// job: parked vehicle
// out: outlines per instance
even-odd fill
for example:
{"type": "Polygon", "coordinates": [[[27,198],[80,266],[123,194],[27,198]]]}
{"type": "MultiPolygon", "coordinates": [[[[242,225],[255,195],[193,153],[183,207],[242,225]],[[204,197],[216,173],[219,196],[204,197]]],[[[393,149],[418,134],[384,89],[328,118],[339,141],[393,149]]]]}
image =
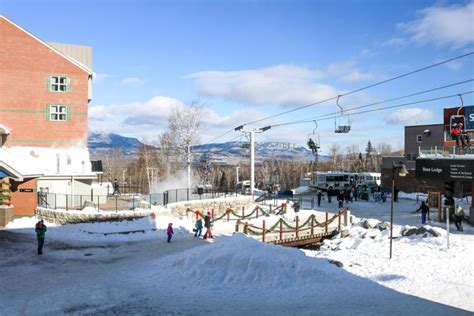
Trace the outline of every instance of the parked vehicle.
{"type": "Polygon", "coordinates": [[[340,172],[321,172],[317,171],[312,173],[311,177],[310,186],[313,189],[326,191],[328,190],[341,189],[345,189],[350,188],[353,184],[357,184],[358,177],[358,173],[340,172]]]}

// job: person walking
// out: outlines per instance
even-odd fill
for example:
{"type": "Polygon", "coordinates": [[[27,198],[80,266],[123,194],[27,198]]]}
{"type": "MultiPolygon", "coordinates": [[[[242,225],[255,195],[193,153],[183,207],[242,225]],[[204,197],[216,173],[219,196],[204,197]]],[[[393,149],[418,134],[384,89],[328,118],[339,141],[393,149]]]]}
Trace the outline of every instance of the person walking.
{"type": "Polygon", "coordinates": [[[322,197],[323,197],[323,195],[321,191],[319,191],[317,195],[317,203],[318,207],[320,206],[322,197]]]}
{"type": "Polygon", "coordinates": [[[212,238],[213,238],[212,232],[211,229],[212,225],[211,220],[211,212],[207,212],[207,214],[204,219],[204,225],[206,229],[205,235],[204,235],[203,239],[212,238]]]}
{"type": "Polygon", "coordinates": [[[195,233],[194,237],[200,237],[202,232],[203,225],[202,220],[203,219],[199,218],[196,220],[195,227],[195,233]]]}
{"type": "Polygon", "coordinates": [[[339,202],[338,206],[339,208],[343,208],[344,199],[345,195],[344,196],[344,191],[341,190],[339,193],[339,195],[337,197],[338,202],[339,202]]]}
{"type": "Polygon", "coordinates": [[[170,222],[167,228],[167,242],[170,243],[173,235],[174,233],[172,226],[172,222],[171,224],[170,222]]]}
{"type": "Polygon", "coordinates": [[[120,190],[118,181],[115,177],[113,184],[113,195],[120,195],[120,190]]]}
{"type": "Polygon", "coordinates": [[[332,191],[333,190],[329,189],[327,191],[328,203],[331,203],[332,191]]]}
{"type": "Polygon", "coordinates": [[[36,223],[35,228],[36,235],[37,237],[38,245],[37,252],[38,250],[38,255],[41,255],[43,252],[43,247],[45,238],[45,234],[47,230],[47,226],[45,225],[43,220],[40,220],[40,221],[36,223]]]}
{"type": "Polygon", "coordinates": [[[454,213],[454,219],[455,225],[458,231],[463,231],[463,227],[462,222],[464,218],[464,212],[463,208],[459,205],[458,205],[454,213]]]}
{"type": "Polygon", "coordinates": [[[423,226],[426,222],[427,216],[429,220],[429,208],[423,200],[421,204],[421,206],[414,212],[416,213],[420,211],[421,211],[421,219],[423,226]]]}

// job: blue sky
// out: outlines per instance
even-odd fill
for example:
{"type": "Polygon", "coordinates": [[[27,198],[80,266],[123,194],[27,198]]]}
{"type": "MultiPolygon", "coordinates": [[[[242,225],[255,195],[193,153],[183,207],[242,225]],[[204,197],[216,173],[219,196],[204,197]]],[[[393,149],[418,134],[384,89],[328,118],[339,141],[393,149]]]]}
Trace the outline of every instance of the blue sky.
{"type": "MultiPolygon", "coordinates": [[[[186,103],[197,101],[209,107],[204,119],[205,128],[201,141],[206,142],[238,125],[331,97],[474,50],[474,1],[204,1],[44,1],[0,0],[0,13],[42,39],[48,41],[92,46],[95,78],[94,98],[90,104],[90,128],[154,141],[165,127],[172,107],[181,107],[186,103]]],[[[351,117],[352,132],[344,135],[334,134],[334,120],[319,122],[318,128],[324,152],[334,143],[343,147],[356,144],[363,151],[369,138],[374,144],[389,143],[395,148],[402,148],[404,125],[442,122],[442,108],[459,104],[459,98],[446,99],[351,117]]],[[[347,108],[396,97],[474,78],[474,55],[451,63],[340,99],[340,104],[347,108]]],[[[309,123],[275,128],[258,135],[258,140],[275,140],[303,144],[315,126],[309,123]]],[[[259,127],[318,116],[336,111],[336,103],[332,101],[262,122],[247,128],[259,127]]],[[[383,105],[389,105],[444,96],[474,90],[474,84],[470,83],[383,105]]],[[[221,142],[238,139],[239,133],[233,132],[215,140],[221,142]]],[[[464,97],[465,104],[473,104],[473,94],[464,97]]]]}

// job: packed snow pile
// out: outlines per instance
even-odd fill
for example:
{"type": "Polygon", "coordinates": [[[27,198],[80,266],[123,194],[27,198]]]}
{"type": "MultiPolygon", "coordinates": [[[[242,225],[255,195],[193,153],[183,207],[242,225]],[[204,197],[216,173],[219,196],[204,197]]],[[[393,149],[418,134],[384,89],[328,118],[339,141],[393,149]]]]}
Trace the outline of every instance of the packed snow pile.
{"type": "Polygon", "coordinates": [[[314,287],[318,284],[323,284],[327,287],[333,282],[341,282],[340,277],[334,271],[335,267],[326,260],[310,258],[297,249],[264,244],[242,234],[236,234],[232,237],[218,239],[212,246],[207,247],[204,257],[202,248],[193,249],[184,254],[168,258],[165,262],[160,261],[159,265],[166,270],[171,269],[180,271],[179,278],[183,280],[192,280],[198,284],[200,283],[220,287],[244,287],[255,286],[276,289],[301,289],[307,287],[314,287]],[[194,258],[200,258],[197,262],[194,258]]]}

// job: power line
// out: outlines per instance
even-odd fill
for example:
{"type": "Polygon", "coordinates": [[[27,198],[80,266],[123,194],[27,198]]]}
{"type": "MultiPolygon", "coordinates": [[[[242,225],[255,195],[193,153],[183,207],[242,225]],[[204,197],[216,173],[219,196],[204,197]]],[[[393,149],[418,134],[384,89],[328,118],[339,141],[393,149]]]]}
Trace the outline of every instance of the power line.
{"type": "Polygon", "coordinates": [[[468,52],[468,53],[451,58],[416,70],[400,75],[372,84],[343,94],[305,105],[286,111],[279,113],[260,119],[246,123],[241,125],[242,126],[253,124],[276,117],[290,113],[296,111],[319,104],[329,101],[337,99],[339,97],[347,96],[367,89],[393,81],[398,79],[418,73],[444,64],[472,55],[474,52],[468,52]]]}
{"type": "MultiPolygon", "coordinates": [[[[394,101],[423,94],[440,90],[467,83],[474,81],[474,79],[469,79],[462,81],[430,89],[394,98],[380,101],[364,105],[346,109],[345,108],[344,112],[348,112],[359,109],[373,106],[394,101]]],[[[299,122],[303,122],[307,123],[311,119],[311,122],[320,118],[324,118],[329,116],[333,117],[341,112],[339,111],[334,112],[318,116],[309,119],[301,120],[290,122],[279,124],[271,125],[272,127],[288,125],[294,124],[298,124],[299,122]]],[[[352,114],[351,112],[347,114],[352,114]]]]}

